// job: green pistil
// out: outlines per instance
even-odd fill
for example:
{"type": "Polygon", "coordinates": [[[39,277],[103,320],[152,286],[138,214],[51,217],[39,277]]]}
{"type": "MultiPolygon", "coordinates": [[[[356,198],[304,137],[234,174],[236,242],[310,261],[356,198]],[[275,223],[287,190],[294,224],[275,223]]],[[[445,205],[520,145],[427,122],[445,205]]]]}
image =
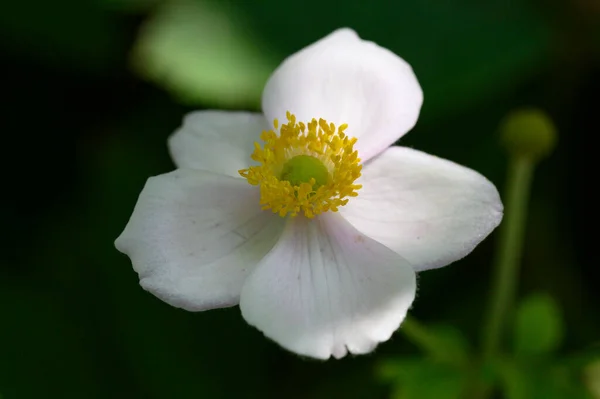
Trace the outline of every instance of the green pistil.
{"type": "Polygon", "coordinates": [[[316,183],[313,188],[316,189],[328,182],[329,178],[329,173],[323,162],[313,156],[305,155],[299,155],[290,159],[284,164],[280,179],[281,180],[289,181],[292,186],[298,186],[303,183],[309,183],[311,179],[315,179],[316,183]]]}

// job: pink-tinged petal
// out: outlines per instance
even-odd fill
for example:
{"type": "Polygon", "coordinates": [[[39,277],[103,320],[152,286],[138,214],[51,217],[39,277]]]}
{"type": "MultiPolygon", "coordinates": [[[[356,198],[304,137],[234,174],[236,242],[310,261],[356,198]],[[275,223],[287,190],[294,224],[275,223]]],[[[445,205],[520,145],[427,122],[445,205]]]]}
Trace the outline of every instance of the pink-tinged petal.
{"type": "Polygon", "coordinates": [[[139,275],[142,287],[171,305],[193,311],[232,306],[238,303],[242,285],[259,261],[269,252],[280,236],[283,226],[283,220],[269,212],[260,210],[258,190],[243,180],[201,171],[180,169],[170,173],[150,178],[141,193],[130,220],[123,232],[115,242],[117,249],[130,257],[135,270],[139,275]]]}
{"type": "Polygon", "coordinates": [[[473,170],[419,151],[402,147],[392,147],[363,167],[363,176],[358,180],[363,186],[357,198],[352,198],[348,204],[340,209],[341,214],[361,232],[392,249],[409,261],[416,271],[442,267],[467,255],[500,223],[503,215],[503,206],[496,188],[489,180],[473,170]]]}
{"type": "Polygon", "coordinates": [[[338,125],[344,123],[348,124],[347,134],[359,138],[356,147],[361,159],[365,161],[384,150],[412,128],[416,123],[423,99],[422,91],[411,67],[404,60],[388,50],[372,42],[362,40],[351,29],[340,29],[287,58],[271,76],[264,90],[262,104],[265,115],[270,122],[275,118],[285,122],[286,110],[295,114],[298,120],[307,122],[314,118],[323,118],[338,125]]]}
{"type": "Polygon", "coordinates": [[[388,340],[404,319],[415,296],[416,286],[415,274],[410,265],[401,257],[389,249],[359,232],[337,213],[325,213],[313,219],[298,217],[289,220],[280,240],[249,277],[243,287],[240,303],[242,314],[247,321],[283,347],[298,354],[323,359],[333,356],[339,359],[348,353],[361,354],[371,352],[378,343],[388,340]]]}
{"type": "Polygon", "coordinates": [[[203,170],[240,178],[238,171],[247,168],[252,161],[250,157],[254,148],[254,142],[260,141],[260,133],[271,128],[262,114],[257,113],[208,110],[192,112],[185,117],[182,126],[170,137],[168,142],[171,155],[176,165],[181,168],[203,170]]]}

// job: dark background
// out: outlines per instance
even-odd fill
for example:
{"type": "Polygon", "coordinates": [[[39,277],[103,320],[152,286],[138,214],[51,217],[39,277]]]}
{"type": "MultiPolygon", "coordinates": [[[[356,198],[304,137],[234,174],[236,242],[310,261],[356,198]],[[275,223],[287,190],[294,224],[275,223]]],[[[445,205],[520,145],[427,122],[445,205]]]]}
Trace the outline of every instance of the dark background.
{"type": "MultiPolygon", "coordinates": [[[[344,25],[404,57],[413,66],[426,97],[420,121],[399,143],[447,158],[481,172],[503,190],[508,156],[499,144],[497,127],[506,113],[527,105],[544,109],[558,126],[559,142],[553,154],[538,165],[533,185],[519,293],[545,292],[557,300],[567,331],[557,356],[584,350],[600,338],[598,264],[590,229],[597,205],[589,189],[597,180],[590,161],[600,129],[600,3],[594,0],[500,1],[451,0],[363,1],[308,0],[303,2],[190,0],[183,6],[158,0],[6,0],[0,7],[0,53],[2,69],[2,165],[0,303],[0,394],[5,398],[75,398],[388,397],[391,386],[380,381],[377,370],[382,359],[421,355],[400,332],[371,355],[326,362],[301,359],[280,349],[243,321],[237,308],[195,314],[172,308],[142,290],[127,258],[114,249],[113,242],[125,225],[146,178],[172,170],[165,140],[189,110],[211,108],[259,110],[262,85],[275,66],[286,56],[344,25]]],[[[490,285],[490,267],[496,233],[465,259],[440,270],[423,273],[412,315],[425,323],[448,323],[459,329],[473,347],[477,344],[490,285]]]]}

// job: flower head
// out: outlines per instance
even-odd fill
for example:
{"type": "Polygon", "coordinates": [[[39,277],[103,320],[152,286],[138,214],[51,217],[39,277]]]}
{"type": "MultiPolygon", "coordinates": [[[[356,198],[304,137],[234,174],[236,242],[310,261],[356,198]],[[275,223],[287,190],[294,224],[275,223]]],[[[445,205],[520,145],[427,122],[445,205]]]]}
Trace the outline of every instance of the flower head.
{"type": "Polygon", "coordinates": [[[289,57],[272,75],[263,92],[263,113],[204,111],[191,113],[168,142],[178,170],[148,179],[124,233],[115,241],[118,249],[129,256],[144,288],[171,305],[194,311],[239,305],[244,318],[268,337],[295,353],[323,359],[370,352],[378,343],[387,340],[400,325],[416,295],[416,272],[446,265],[466,255],[496,227],[502,218],[502,206],[495,186],[475,171],[409,148],[388,147],[415,125],[422,102],[422,91],[410,66],[392,52],[359,38],[351,29],[341,29],[289,57]]]}
{"type": "MultiPolygon", "coordinates": [[[[349,201],[346,197],[355,197],[360,186],[354,183],[359,176],[362,168],[358,154],[353,147],[357,139],[346,136],[344,132],[348,125],[342,125],[336,130],[335,125],[322,119],[318,121],[314,119],[308,123],[297,122],[295,116],[287,112],[288,123],[282,126],[279,135],[272,131],[264,131],[260,137],[265,143],[263,149],[256,142],[252,159],[261,164],[240,171],[240,175],[248,180],[250,184],[260,186],[263,209],[269,209],[283,217],[289,214],[295,216],[302,211],[305,217],[312,218],[321,213],[331,210],[335,212],[349,201]]],[[[274,121],[274,128],[278,128],[278,120],[274,121]]]]}

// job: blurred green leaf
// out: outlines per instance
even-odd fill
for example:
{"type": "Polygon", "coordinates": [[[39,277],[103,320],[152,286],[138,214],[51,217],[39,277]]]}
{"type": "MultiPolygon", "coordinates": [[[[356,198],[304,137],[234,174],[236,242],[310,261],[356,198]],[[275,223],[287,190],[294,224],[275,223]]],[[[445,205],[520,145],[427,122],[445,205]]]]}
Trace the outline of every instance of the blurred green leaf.
{"type": "Polygon", "coordinates": [[[456,327],[449,325],[435,325],[431,327],[432,331],[436,334],[441,343],[445,346],[447,354],[452,363],[459,364],[465,364],[469,359],[469,354],[471,349],[467,340],[463,333],[456,327]]]}
{"type": "Polygon", "coordinates": [[[580,373],[576,370],[571,370],[561,365],[554,365],[545,363],[526,361],[528,362],[505,361],[502,366],[501,377],[503,393],[503,397],[510,399],[590,399],[589,394],[581,382],[580,373]]]}
{"type": "Polygon", "coordinates": [[[562,316],[556,303],[551,296],[543,294],[536,294],[525,298],[519,305],[516,311],[514,330],[514,350],[517,355],[536,355],[548,353],[558,348],[561,342],[564,331],[562,316]]]}
{"type": "Polygon", "coordinates": [[[424,358],[412,359],[407,358],[405,359],[399,359],[383,362],[379,370],[380,376],[383,380],[393,385],[393,399],[459,399],[463,397],[467,375],[463,370],[446,364],[438,363],[430,359],[422,359],[424,358]]]}
{"type": "Polygon", "coordinates": [[[502,369],[501,373],[503,385],[504,396],[508,399],[530,399],[532,388],[536,386],[529,380],[530,376],[525,372],[517,367],[518,366],[511,362],[507,362],[502,369]]]}
{"type": "Polygon", "coordinates": [[[197,0],[176,0],[167,3],[158,9],[156,13],[144,26],[140,32],[140,37],[133,54],[133,65],[142,75],[164,86],[185,103],[208,103],[214,106],[259,108],[262,88],[276,63],[268,60],[268,52],[260,50],[257,38],[253,38],[233,10],[223,10],[220,4],[197,0]]]}

